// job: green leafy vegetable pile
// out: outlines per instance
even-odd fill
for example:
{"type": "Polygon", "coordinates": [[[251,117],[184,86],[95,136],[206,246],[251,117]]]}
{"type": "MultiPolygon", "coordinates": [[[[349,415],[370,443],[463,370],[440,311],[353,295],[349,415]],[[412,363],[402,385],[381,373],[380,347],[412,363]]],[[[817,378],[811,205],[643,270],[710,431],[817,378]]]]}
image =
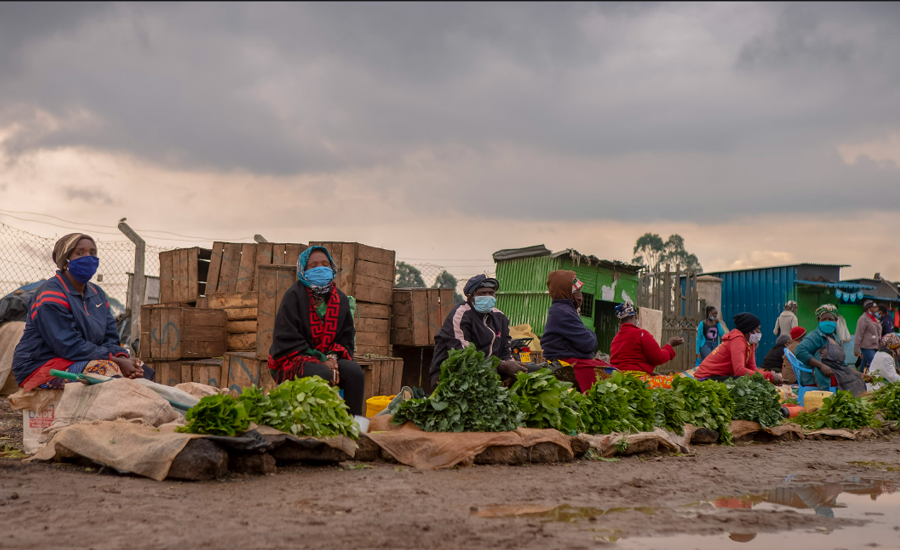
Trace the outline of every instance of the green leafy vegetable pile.
{"type": "Polygon", "coordinates": [[[727,380],[725,384],[734,402],[734,412],[733,419],[757,422],[764,428],[780,425],[782,420],[780,396],[774,386],[766,381],[759,372],[749,377],[745,376],[735,379],[727,380]]]}
{"type": "Polygon", "coordinates": [[[688,416],[685,410],[685,403],[684,398],[680,392],[671,389],[661,388],[651,389],[651,395],[655,408],[655,426],[683,435],[683,427],[687,422],[688,416]]]}
{"type": "Polygon", "coordinates": [[[689,377],[676,377],[672,384],[672,390],[681,394],[685,405],[685,423],[714,430],[719,433],[719,442],[726,445],[730,445],[734,442],[730,429],[730,425],[734,412],[734,402],[725,384],[713,380],[699,381],[689,377]]]}
{"type": "Polygon", "coordinates": [[[873,395],[873,403],[876,409],[881,411],[886,420],[900,420],[900,382],[894,382],[884,384],[875,391],[873,395]]]}
{"type": "Polygon", "coordinates": [[[576,390],[571,391],[572,383],[559,381],[548,367],[533,373],[518,373],[516,381],[509,391],[511,399],[524,413],[524,423],[527,427],[540,429],[553,428],[565,433],[582,432],[583,428],[580,411],[582,398],[582,394],[576,390]]]}
{"type": "Polygon", "coordinates": [[[255,422],[273,427],[279,430],[296,436],[325,437],[343,435],[356,439],[359,434],[358,427],[339,393],[338,389],[330,386],[328,382],[317,376],[313,376],[284,382],[267,395],[262,395],[262,391],[254,386],[243,390],[240,400],[250,408],[249,415],[255,422]]]}
{"type": "Polygon", "coordinates": [[[203,397],[198,404],[190,408],[185,415],[187,424],[176,428],[176,432],[228,436],[234,436],[244,432],[248,429],[250,420],[243,403],[228,395],[214,395],[203,397]]]}
{"type": "Polygon", "coordinates": [[[471,344],[462,350],[451,350],[448,358],[441,366],[440,382],[430,397],[405,401],[399,406],[392,419],[393,424],[401,424],[410,421],[424,431],[437,432],[499,432],[515,430],[520,424],[522,412],[512,400],[508,390],[501,385],[501,381],[496,369],[500,359],[495,357],[485,360],[484,355],[471,344]]]}
{"type": "Polygon", "coordinates": [[[647,384],[635,377],[616,371],[608,379],[597,381],[585,395],[581,410],[586,434],[600,434],[652,431],[656,417],[656,410],[647,384]]]}
{"type": "Polygon", "coordinates": [[[867,399],[855,397],[848,391],[840,390],[835,394],[824,399],[822,407],[813,412],[803,412],[795,418],[796,422],[806,429],[818,430],[823,428],[846,429],[857,429],[867,426],[878,428],[882,425],[875,415],[875,408],[867,399]]]}

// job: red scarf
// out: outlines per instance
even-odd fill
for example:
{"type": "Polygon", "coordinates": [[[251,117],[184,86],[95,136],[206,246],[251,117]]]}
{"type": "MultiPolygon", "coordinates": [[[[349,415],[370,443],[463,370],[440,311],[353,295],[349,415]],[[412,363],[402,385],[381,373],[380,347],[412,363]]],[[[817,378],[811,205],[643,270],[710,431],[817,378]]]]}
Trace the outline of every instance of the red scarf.
{"type": "Polygon", "coordinates": [[[342,359],[351,359],[347,350],[339,344],[334,343],[338,326],[338,318],[340,306],[340,297],[332,284],[332,290],[327,299],[327,307],[324,319],[319,316],[312,293],[309,291],[310,324],[313,337],[312,347],[326,355],[330,352],[337,352],[342,359]]]}

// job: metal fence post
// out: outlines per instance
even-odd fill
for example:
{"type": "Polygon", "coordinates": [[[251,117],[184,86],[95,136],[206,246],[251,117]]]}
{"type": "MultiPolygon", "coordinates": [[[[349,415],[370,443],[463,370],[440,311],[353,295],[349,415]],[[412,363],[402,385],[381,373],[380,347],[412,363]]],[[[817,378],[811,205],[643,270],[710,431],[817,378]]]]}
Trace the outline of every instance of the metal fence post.
{"type": "Polygon", "coordinates": [[[140,330],[140,310],[143,303],[146,285],[145,272],[145,241],[123,220],[118,225],[119,230],[127,236],[135,245],[135,250],[134,273],[132,279],[132,284],[130,300],[131,305],[130,342],[133,344],[139,338],[140,330]]]}

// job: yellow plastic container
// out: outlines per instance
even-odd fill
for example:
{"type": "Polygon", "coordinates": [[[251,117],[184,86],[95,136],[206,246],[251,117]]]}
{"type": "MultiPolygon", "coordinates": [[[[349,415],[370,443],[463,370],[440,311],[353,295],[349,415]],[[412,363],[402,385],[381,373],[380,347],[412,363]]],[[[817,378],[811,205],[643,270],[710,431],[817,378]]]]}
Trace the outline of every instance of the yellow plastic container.
{"type": "Polygon", "coordinates": [[[804,394],[804,409],[808,411],[817,409],[822,407],[824,399],[833,395],[830,391],[809,391],[804,394]]]}
{"type": "Polygon", "coordinates": [[[369,418],[373,417],[382,411],[388,406],[395,396],[376,396],[369,398],[366,402],[366,417],[369,418]]]}

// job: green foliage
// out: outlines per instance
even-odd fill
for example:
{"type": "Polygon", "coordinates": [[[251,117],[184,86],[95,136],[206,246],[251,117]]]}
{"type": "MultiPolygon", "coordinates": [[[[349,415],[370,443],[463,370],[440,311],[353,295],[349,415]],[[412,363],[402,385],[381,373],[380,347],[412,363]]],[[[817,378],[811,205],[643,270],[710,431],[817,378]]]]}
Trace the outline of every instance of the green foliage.
{"type": "Polygon", "coordinates": [[[246,393],[246,403],[257,403],[250,413],[253,418],[258,418],[260,423],[297,436],[324,437],[343,435],[353,438],[358,438],[358,427],[337,389],[330,386],[328,382],[317,376],[313,376],[284,382],[266,396],[257,399],[257,392],[244,390],[241,397],[246,393]]]}
{"type": "Polygon", "coordinates": [[[185,417],[187,424],[176,428],[176,432],[228,436],[234,436],[244,432],[248,429],[250,421],[243,403],[228,395],[214,395],[204,397],[195,405],[188,410],[185,417]]]}
{"type": "Polygon", "coordinates": [[[400,288],[426,288],[426,285],[422,277],[421,271],[415,267],[402,261],[396,262],[396,278],[394,286],[400,288]]]}
{"type": "Polygon", "coordinates": [[[462,304],[465,300],[457,291],[458,282],[457,278],[444,269],[436,278],[434,283],[431,288],[438,289],[454,289],[454,305],[462,304]]]}
{"type": "Polygon", "coordinates": [[[262,424],[262,414],[266,410],[262,404],[264,400],[267,405],[270,401],[262,390],[255,385],[244,388],[238,399],[243,404],[246,411],[251,422],[258,424],[262,424]]]}
{"type": "Polygon", "coordinates": [[[737,379],[732,379],[725,382],[730,394],[734,401],[734,414],[733,419],[757,422],[764,428],[780,425],[782,420],[780,397],[774,386],[766,381],[762,374],[757,373],[749,377],[743,376],[737,379]]]}
{"type": "Polygon", "coordinates": [[[885,419],[890,420],[900,420],[900,382],[894,382],[892,383],[885,383],[874,392],[873,399],[873,403],[876,409],[881,411],[885,419]]]}
{"type": "Polygon", "coordinates": [[[637,239],[633,252],[632,263],[643,265],[652,270],[659,265],[670,264],[673,269],[678,265],[685,271],[690,271],[698,273],[702,273],[702,268],[696,255],[688,253],[684,247],[684,238],[677,234],[672,234],[665,243],[658,234],[646,233],[637,239]]]}
{"type": "Polygon", "coordinates": [[[689,377],[676,377],[672,384],[672,389],[680,394],[684,400],[685,423],[714,430],[719,433],[719,442],[726,445],[733,444],[733,437],[730,430],[730,425],[734,412],[734,402],[725,384],[711,380],[701,382],[689,377]]]}
{"type": "Polygon", "coordinates": [[[583,425],[580,412],[583,395],[576,390],[570,391],[573,385],[569,382],[562,382],[555,377],[550,369],[541,369],[533,373],[518,373],[516,381],[510,390],[510,398],[524,413],[524,425],[530,428],[554,428],[564,433],[583,432],[583,425]]]}
{"type": "Polygon", "coordinates": [[[616,371],[610,378],[599,381],[584,395],[581,411],[586,433],[599,434],[653,431],[656,413],[650,390],[646,383],[632,376],[616,371]]]}
{"type": "Polygon", "coordinates": [[[651,397],[654,403],[655,409],[655,417],[654,424],[659,427],[676,433],[682,436],[683,432],[683,427],[687,422],[688,416],[685,410],[685,402],[682,394],[671,389],[661,388],[651,389],[651,397]]]}
{"type": "Polygon", "coordinates": [[[806,429],[816,430],[824,428],[843,429],[857,429],[867,426],[878,428],[882,425],[875,415],[875,408],[867,399],[855,397],[848,391],[840,390],[835,394],[824,399],[822,407],[813,412],[803,412],[795,418],[796,422],[806,429]]]}
{"type": "Polygon", "coordinates": [[[515,430],[520,424],[523,414],[511,398],[509,391],[501,385],[501,381],[496,369],[500,359],[495,357],[485,360],[483,354],[471,344],[462,350],[450,350],[448,359],[441,365],[440,382],[430,397],[408,400],[402,403],[393,416],[392,422],[398,425],[410,421],[424,431],[435,432],[499,432],[515,430]]]}

